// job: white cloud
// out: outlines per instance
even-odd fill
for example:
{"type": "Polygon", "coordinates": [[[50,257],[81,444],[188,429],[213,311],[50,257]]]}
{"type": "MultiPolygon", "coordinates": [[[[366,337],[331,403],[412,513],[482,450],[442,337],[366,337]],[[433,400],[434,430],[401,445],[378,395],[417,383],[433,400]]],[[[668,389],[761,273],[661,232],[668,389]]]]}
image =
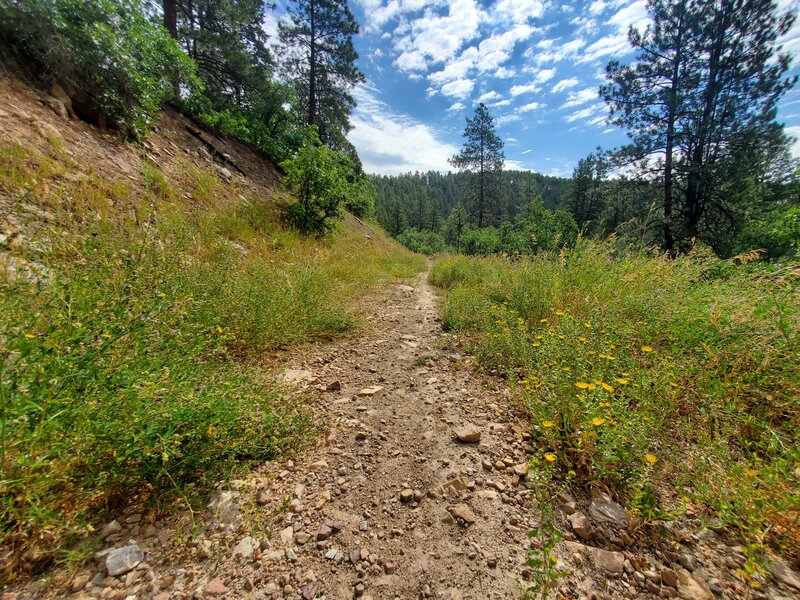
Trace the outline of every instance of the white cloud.
{"type": "Polygon", "coordinates": [[[597,99],[598,95],[597,89],[591,88],[586,88],[577,92],[572,92],[568,95],[567,100],[561,107],[563,109],[579,106],[586,103],[597,99]]]}
{"type": "Polygon", "coordinates": [[[605,108],[605,103],[597,103],[595,104],[577,111],[564,118],[568,122],[573,122],[579,120],[586,120],[596,118],[600,112],[605,108]]]}
{"type": "Polygon", "coordinates": [[[491,102],[490,106],[495,107],[500,107],[507,106],[511,104],[511,100],[507,99],[496,102],[492,103],[491,102]]]}
{"type": "Polygon", "coordinates": [[[532,103],[527,104],[519,108],[519,112],[528,112],[539,109],[543,105],[541,104],[536,102],[532,102],[532,103]]]}
{"type": "Polygon", "coordinates": [[[553,47],[540,52],[536,52],[530,49],[525,54],[537,64],[556,63],[568,58],[575,58],[586,44],[586,40],[581,36],[559,46],[553,47]]]}
{"type": "Polygon", "coordinates": [[[523,118],[518,114],[509,114],[498,117],[494,119],[494,123],[499,127],[515,122],[519,121],[523,118]]]}
{"type": "Polygon", "coordinates": [[[545,83],[550,80],[554,77],[556,73],[556,69],[552,68],[550,69],[544,69],[536,73],[534,80],[536,84],[541,84],[545,83]]]}
{"type": "Polygon", "coordinates": [[[444,96],[457,98],[460,99],[464,99],[468,97],[472,91],[475,85],[474,81],[470,79],[459,79],[445,84],[441,87],[440,91],[444,96]]]}
{"type": "Polygon", "coordinates": [[[546,5],[540,0],[499,0],[494,8],[493,12],[502,19],[508,19],[515,23],[525,23],[530,19],[542,17],[546,5]]]}
{"type": "Polygon", "coordinates": [[[796,158],[800,158],[800,126],[790,126],[784,128],[785,133],[793,138],[794,138],[791,148],[792,155],[796,158]]]}
{"type": "Polygon", "coordinates": [[[576,86],[580,83],[577,78],[571,77],[573,78],[563,79],[556,83],[552,89],[552,93],[558,93],[576,86]]]}
{"type": "Polygon", "coordinates": [[[375,90],[365,85],[358,87],[354,93],[359,103],[352,117],[353,129],[347,136],[356,148],[367,172],[383,174],[397,174],[410,171],[449,170],[448,158],[458,152],[458,148],[439,139],[435,130],[403,114],[394,114],[388,106],[377,98],[375,90]]]}
{"type": "Polygon", "coordinates": [[[534,92],[539,90],[539,86],[532,84],[526,85],[514,85],[510,90],[511,95],[515,97],[525,93],[529,93],[534,92]]]}
{"type": "Polygon", "coordinates": [[[533,151],[534,150],[529,149],[528,150],[522,151],[521,154],[524,155],[529,153],[533,151]]]}
{"type": "Polygon", "coordinates": [[[455,112],[463,110],[465,107],[464,103],[459,101],[460,102],[456,102],[450,106],[447,110],[450,112],[455,112]]]}
{"type": "Polygon", "coordinates": [[[395,39],[394,48],[400,54],[394,63],[402,70],[424,70],[430,66],[453,58],[464,43],[477,36],[479,24],[486,18],[474,0],[452,0],[448,5],[446,14],[441,15],[428,7],[422,16],[406,22],[401,22],[395,30],[395,39]]]}
{"type": "Polygon", "coordinates": [[[477,101],[486,103],[492,100],[498,99],[502,96],[494,90],[491,90],[478,97],[477,101]]]}

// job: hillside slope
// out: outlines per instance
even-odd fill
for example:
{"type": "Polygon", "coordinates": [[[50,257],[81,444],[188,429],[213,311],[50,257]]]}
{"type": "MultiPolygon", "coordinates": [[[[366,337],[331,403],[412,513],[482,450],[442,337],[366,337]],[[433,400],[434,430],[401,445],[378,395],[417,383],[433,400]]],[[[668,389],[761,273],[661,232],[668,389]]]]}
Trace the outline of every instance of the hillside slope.
{"type": "Polygon", "coordinates": [[[387,238],[379,229],[348,217],[338,232],[323,240],[303,238],[282,223],[282,206],[289,200],[280,189],[280,171],[247,145],[215,135],[167,108],[154,132],[140,144],[121,143],[112,133],[60,117],[46,107],[35,91],[15,81],[0,80],[0,321],[0,394],[3,416],[0,462],[0,581],[19,581],[47,570],[56,562],[80,563],[98,541],[94,528],[128,504],[162,508],[173,501],[197,508],[211,485],[257,461],[283,456],[311,443],[316,428],[307,409],[274,381],[274,374],[292,351],[364,328],[358,305],[375,286],[415,275],[425,264],[387,238]]]}

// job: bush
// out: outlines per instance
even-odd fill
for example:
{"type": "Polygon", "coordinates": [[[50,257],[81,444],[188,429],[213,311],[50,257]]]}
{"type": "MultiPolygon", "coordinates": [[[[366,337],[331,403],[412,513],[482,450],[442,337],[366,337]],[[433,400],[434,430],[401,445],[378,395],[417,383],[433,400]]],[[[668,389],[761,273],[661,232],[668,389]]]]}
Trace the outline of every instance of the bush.
{"type": "Polygon", "coordinates": [[[177,85],[200,86],[193,63],[163,27],[153,25],[145,18],[140,0],[0,0],[0,38],[9,51],[13,51],[21,63],[33,62],[44,79],[59,83],[74,96],[74,103],[87,105],[88,110],[98,112],[133,135],[143,134],[150,129],[162,102],[173,95],[177,85]]]}
{"type": "Polygon", "coordinates": [[[323,145],[319,137],[316,126],[312,126],[307,129],[305,141],[294,157],[281,163],[286,174],[284,185],[295,197],[297,201],[286,208],[290,222],[303,233],[321,236],[332,230],[343,215],[343,206],[352,206],[357,216],[366,216],[374,205],[374,190],[371,183],[362,176],[350,183],[348,179],[354,171],[353,163],[348,157],[323,145]]]}
{"type": "Polygon", "coordinates": [[[445,244],[443,236],[437,232],[431,231],[421,231],[413,227],[403,231],[397,238],[398,241],[411,250],[423,254],[430,255],[443,252],[445,248],[445,244]]]}

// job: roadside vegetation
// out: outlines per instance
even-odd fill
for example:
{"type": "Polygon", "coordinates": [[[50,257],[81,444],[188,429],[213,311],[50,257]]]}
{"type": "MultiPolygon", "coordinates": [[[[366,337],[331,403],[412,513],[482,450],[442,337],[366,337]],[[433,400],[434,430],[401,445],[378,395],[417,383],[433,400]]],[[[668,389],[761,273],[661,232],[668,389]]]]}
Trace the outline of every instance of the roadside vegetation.
{"type": "Polygon", "coordinates": [[[287,349],[351,333],[359,328],[358,316],[349,307],[376,284],[414,275],[425,265],[376,229],[372,240],[345,227],[319,241],[282,225],[281,196],[259,197],[184,159],[171,174],[146,161],[140,174],[145,188],[80,171],[77,164],[56,149],[48,156],[14,144],[0,148],[0,192],[16,199],[15,214],[45,210],[51,219],[45,228],[34,228],[38,243],[17,256],[47,269],[35,280],[10,276],[7,262],[0,275],[0,411],[0,544],[11,550],[2,563],[4,579],[23,574],[22,567],[36,569],[69,557],[77,542],[87,538],[103,512],[133,499],[166,503],[177,498],[195,508],[210,484],[248,468],[252,461],[276,458],[304,447],[315,437],[310,415],[274,381],[272,373],[287,349]]]}
{"type": "Polygon", "coordinates": [[[527,408],[540,464],[553,467],[555,476],[585,487],[607,489],[623,498],[644,522],[669,519],[688,511],[737,529],[752,543],[773,543],[788,555],[797,556],[800,487],[798,437],[800,414],[796,394],[800,386],[800,348],[798,338],[800,265],[795,262],[773,263],[753,262],[758,253],[723,261],[702,247],[669,261],[656,252],[632,250],[614,238],[603,242],[580,239],[574,248],[517,260],[503,256],[483,258],[443,255],[433,267],[430,280],[445,292],[443,315],[445,329],[458,335],[486,370],[506,378],[518,401],[527,408]]]}

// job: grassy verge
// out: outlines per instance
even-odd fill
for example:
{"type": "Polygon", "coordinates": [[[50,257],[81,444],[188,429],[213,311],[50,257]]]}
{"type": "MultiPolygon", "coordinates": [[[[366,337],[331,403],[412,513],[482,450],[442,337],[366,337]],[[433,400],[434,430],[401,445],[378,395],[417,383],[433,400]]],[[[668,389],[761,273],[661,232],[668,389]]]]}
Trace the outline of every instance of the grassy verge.
{"type": "Polygon", "coordinates": [[[530,412],[532,433],[540,451],[539,459],[583,485],[605,487],[619,494],[644,520],[672,518],[678,511],[705,509],[757,542],[769,538],[789,554],[797,552],[800,497],[800,450],[797,445],[800,416],[800,349],[798,345],[798,265],[738,264],[723,262],[700,250],[670,262],[653,255],[626,252],[611,241],[605,243],[580,242],[574,251],[517,261],[500,257],[480,259],[446,255],[437,262],[429,279],[445,291],[444,327],[463,334],[484,367],[503,375],[530,412]]]}
{"type": "Polygon", "coordinates": [[[34,281],[12,276],[0,267],[0,544],[4,549],[1,579],[10,580],[69,556],[69,549],[86,536],[103,511],[134,497],[199,499],[208,486],[257,460],[272,459],[300,449],[313,437],[314,424],[303,407],[289,401],[264,368],[282,350],[348,333],[358,327],[358,319],[347,306],[377,283],[414,275],[425,263],[378,233],[371,240],[346,228],[322,241],[304,239],[281,226],[273,198],[258,197],[184,161],[170,175],[145,162],[138,187],[81,170],[55,147],[49,156],[14,146],[0,147],[0,193],[17,204],[0,221],[12,215],[39,215],[21,229],[34,243],[13,246],[0,260],[25,260],[42,265],[51,276],[34,281]]]}

